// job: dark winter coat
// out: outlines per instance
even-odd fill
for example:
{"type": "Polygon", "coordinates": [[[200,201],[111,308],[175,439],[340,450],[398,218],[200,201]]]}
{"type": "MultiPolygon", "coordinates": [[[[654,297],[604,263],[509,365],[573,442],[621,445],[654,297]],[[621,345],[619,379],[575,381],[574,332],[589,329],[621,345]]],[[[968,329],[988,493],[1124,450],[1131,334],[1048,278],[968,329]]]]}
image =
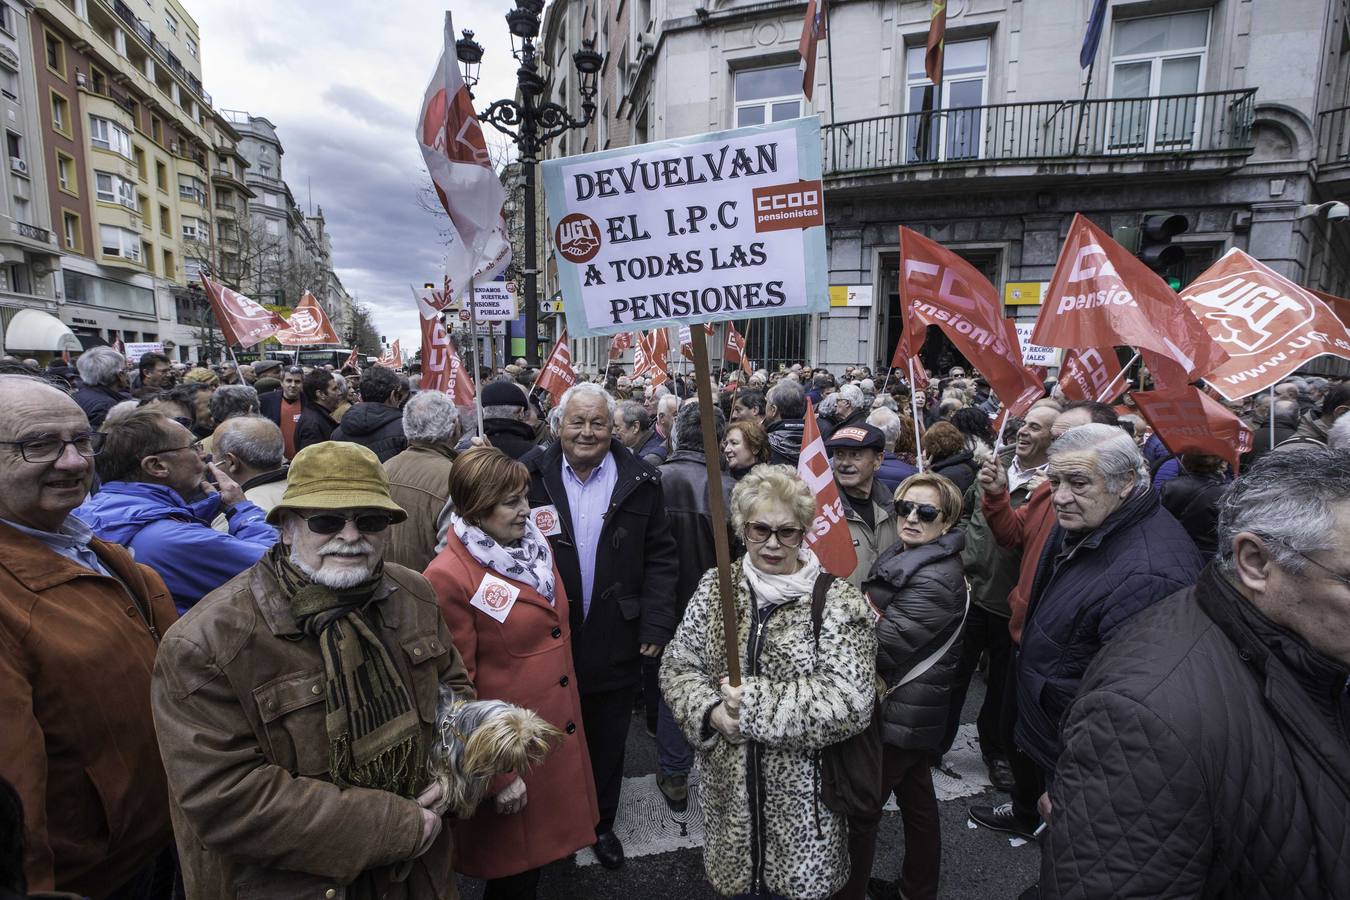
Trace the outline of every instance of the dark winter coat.
{"type": "MultiPolygon", "coordinates": [[[[716,565],[710,498],[705,455],[698,451],[679,450],[671,454],[659,468],[662,489],[671,532],[678,554],[678,572],[674,597],[677,622],[682,617],[686,606],[704,573],[716,565]]],[[[730,523],[730,498],[735,482],[724,470],[721,479],[725,516],[721,525],[727,532],[730,547],[735,543],[730,523]]]]}
{"type": "Polygon", "coordinates": [[[494,418],[485,418],[484,423],[484,433],[491,445],[500,450],[513,459],[519,460],[536,447],[536,437],[534,429],[527,423],[516,419],[494,418]]]}
{"type": "Polygon", "coordinates": [[[579,690],[584,694],[637,688],[640,681],[640,644],[667,644],[678,622],[674,607],[674,594],[679,566],[658,472],[612,439],[610,451],[617,468],[617,477],[599,541],[590,609],[583,619],[583,596],[580,567],[566,490],[562,478],[562,446],[560,441],[525,463],[531,477],[529,499],[532,509],[552,505],[558,513],[559,532],[549,538],[570,604],[570,619],[579,690]]]}
{"type": "Polygon", "coordinates": [[[942,459],[933,461],[931,469],[934,474],[942,475],[954,483],[962,495],[974,484],[978,470],[978,466],[974,459],[971,451],[964,449],[942,459]]]}
{"type": "Polygon", "coordinates": [[[1193,540],[1204,561],[1208,562],[1214,557],[1217,547],[1218,504],[1229,486],[1222,476],[1208,476],[1183,473],[1165,483],[1160,492],[1160,499],[1164,508],[1173,515],[1193,540]]]}
{"type": "Polygon", "coordinates": [[[1097,528],[1073,542],[1064,555],[1066,530],[1056,523],[1044,545],[1031,591],[1025,625],[1022,630],[1017,691],[1018,717],[1015,734],[1016,744],[1047,772],[1053,771],[1060,749],[1060,723],[1089,665],[1118,626],[1135,614],[1194,582],[1201,568],[1200,557],[1188,535],[1161,505],[1157,493],[1149,488],[1132,496],[1097,528]]]}
{"type": "MultiPolygon", "coordinates": [[[[1243,471],[1271,450],[1272,445],[1270,421],[1266,422],[1254,430],[1251,450],[1241,456],[1240,463],[1243,471]]],[[[1300,424],[1299,418],[1295,413],[1276,416],[1274,423],[1274,443],[1277,447],[1281,443],[1295,436],[1300,424]]]]}
{"type": "Polygon", "coordinates": [[[880,468],[876,472],[875,478],[893,494],[901,483],[910,476],[918,473],[918,469],[887,450],[884,454],[880,468]]]}
{"type": "MultiPolygon", "coordinates": [[[[882,618],[877,622],[878,648],[877,672],[889,687],[894,686],[914,668],[933,654],[962,626],[967,604],[967,591],[960,554],[965,545],[965,533],[953,529],[934,541],[911,550],[898,543],[880,556],[863,590],[882,618]]],[[[958,637],[932,667],[912,681],[891,693],[882,709],[883,742],[907,750],[939,751],[945,732],[951,688],[961,654],[961,643],[958,637]]]]}
{"type": "Polygon", "coordinates": [[[1350,699],[1346,693],[1347,670],[1265,618],[1211,565],[1196,584],[1143,612],[1121,627],[1090,668],[1065,721],[1063,750],[1050,794],[1055,809],[1041,854],[1040,897],[1237,898],[1244,900],[1292,900],[1350,897],[1350,699]]]}
{"type": "Polygon", "coordinates": [[[258,395],[260,414],[280,426],[280,414],[283,397],[281,390],[277,389],[258,395]]]}
{"type": "Polygon", "coordinates": [[[331,436],[332,440],[353,442],[366,447],[374,452],[382,463],[406,449],[407,441],[403,428],[402,411],[388,406],[383,403],[363,402],[351,407],[343,417],[342,421],[331,436]]]}
{"type": "Polygon", "coordinates": [[[636,452],[640,459],[654,466],[660,466],[667,459],[669,452],[665,439],[653,429],[645,439],[639,445],[640,449],[636,452]]]}
{"type": "Polygon", "coordinates": [[[799,460],[805,423],[800,418],[792,420],[779,420],[766,427],[770,452],[769,463],[788,465],[795,469],[799,460]]]}
{"type": "Polygon", "coordinates": [[[296,425],[294,445],[297,452],[311,445],[331,440],[333,433],[338,427],[338,422],[332,418],[331,413],[317,403],[309,403],[304,405],[296,425]]]}
{"type": "Polygon", "coordinates": [[[103,423],[108,413],[115,404],[126,400],[133,399],[131,395],[105,386],[82,385],[73,395],[73,399],[85,413],[92,429],[98,429],[103,423]]]}

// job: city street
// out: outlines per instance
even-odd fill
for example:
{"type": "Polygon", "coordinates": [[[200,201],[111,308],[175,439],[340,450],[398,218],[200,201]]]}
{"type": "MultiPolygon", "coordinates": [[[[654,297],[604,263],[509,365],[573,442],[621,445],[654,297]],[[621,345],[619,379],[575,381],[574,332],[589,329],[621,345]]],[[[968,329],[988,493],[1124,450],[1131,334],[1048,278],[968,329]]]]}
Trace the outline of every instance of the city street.
{"type": "MultiPolygon", "coordinates": [[[[608,872],[597,864],[589,850],[551,865],[543,873],[539,894],[541,900],[602,900],[606,898],[692,900],[712,900],[718,896],[704,878],[700,847],[701,826],[693,798],[686,814],[670,813],[655,785],[656,758],[654,742],[644,731],[642,716],[637,713],[630,728],[623,799],[616,830],[624,840],[627,856],[623,869],[608,872]]],[[[936,783],[943,824],[943,859],[941,893],[942,900],[1000,900],[1015,897],[1035,881],[1040,853],[1032,846],[1013,846],[1006,836],[967,826],[966,808],[972,803],[999,803],[1007,798],[989,787],[977,747],[972,747],[975,715],[984,694],[984,684],[977,673],[972,683],[963,717],[964,725],[952,753],[946,758],[949,765],[966,775],[959,783],[940,777],[936,783]]],[[[903,837],[899,816],[893,812],[882,822],[874,874],[889,879],[898,877],[903,854],[903,837]]],[[[461,887],[466,900],[482,898],[482,882],[461,878],[461,887]]]]}

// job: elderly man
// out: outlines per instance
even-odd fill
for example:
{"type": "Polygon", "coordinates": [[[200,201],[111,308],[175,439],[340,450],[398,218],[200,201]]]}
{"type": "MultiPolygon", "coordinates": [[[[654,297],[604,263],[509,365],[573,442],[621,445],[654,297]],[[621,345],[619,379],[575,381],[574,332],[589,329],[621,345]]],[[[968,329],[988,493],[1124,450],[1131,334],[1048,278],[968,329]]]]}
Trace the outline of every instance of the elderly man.
{"type": "MultiPolygon", "coordinates": [[[[424,391],[412,396],[404,410],[403,426],[409,447],[386,462],[384,466],[392,499],[407,512],[407,519],[392,527],[386,555],[386,560],[416,571],[424,571],[436,555],[438,520],[449,498],[449,476],[455,453],[453,448],[459,429],[460,414],[451,397],[445,393],[424,391]]],[[[520,394],[514,386],[506,385],[520,394]]]]}
{"type": "Polygon", "coordinates": [[[208,406],[210,419],[213,425],[212,433],[202,438],[202,446],[209,455],[215,453],[214,442],[215,432],[221,424],[232,418],[259,414],[259,403],[258,396],[254,388],[241,384],[225,384],[209,394],[208,406]]]}
{"type": "Polygon", "coordinates": [[[406,514],[389,496],[384,472],[373,452],[358,445],[328,442],[298,452],[283,499],[268,515],[283,537],[260,561],[212,594],[166,634],[155,666],[152,697],[184,883],[189,897],[243,896],[254,885],[261,897],[455,898],[450,832],[442,826],[442,790],[429,784],[426,762],[432,742],[440,687],[472,700],[473,688],[428,584],[419,574],[382,560],[391,525],[406,514]]]}
{"type": "Polygon", "coordinates": [[[387,368],[375,367],[363,380],[361,386],[362,402],[355,405],[345,414],[341,423],[332,433],[332,440],[353,442],[369,448],[384,462],[406,449],[407,443],[401,420],[403,402],[408,397],[398,374],[387,368]]]}
{"type": "Polygon", "coordinates": [[[1350,454],[1313,447],[1298,453],[1270,454],[1235,482],[1220,507],[1218,556],[1194,584],[1124,622],[1088,669],[1066,717],[1051,795],[1053,811],[1042,857],[1040,897],[1234,897],[1290,900],[1350,896],[1350,656],[1350,454]]]}
{"type": "Polygon", "coordinates": [[[1294,436],[1277,446],[1278,450],[1299,449],[1310,447],[1326,447],[1329,430],[1336,421],[1350,411],[1350,383],[1343,382],[1328,387],[1318,409],[1309,411],[1300,421],[1294,436]]]}
{"type": "MultiPolygon", "coordinates": [[[[513,381],[503,378],[483,386],[482,393],[484,435],[491,446],[501,450],[513,459],[519,460],[536,448],[536,431],[530,420],[531,412],[526,393],[513,381]]],[[[473,436],[465,435],[457,449],[468,449],[473,436]]]]}
{"type": "Polygon", "coordinates": [[[31,891],[67,891],[79,896],[151,898],[146,886],[155,876],[156,858],[168,851],[172,840],[165,782],[150,711],[150,678],[159,636],[176,618],[171,598],[160,577],[120,546],[97,539],[81,521],[69,514],[88,494],[103,436],[90,430],[84,411],[61,391],[37,378],[5,374],[0,382],[0,777],[14,784],[25,810],[22,868],[31,891]]]}
{"type": "MultiPolygon", "coordinates": [[[[219,426],[215,434],[215,463],[237,484],[247,500],[266,513],[279,502],[286,488],[287,469],[280,429],[268,419],[255,415],[233,418],[219,426]]],[[[212,524],[215,530],[228,533],[230,521],[224,514],[218,514],[212,524]]]]}
{"type": "Polygon", "coordinates": [[[665,442],[660,435],[654,432],[652,419],[643,405],[634,401],[626,401],[619,404],[614,414],[614,429],[615,435],[629,451],[651,465],[660,466],[667,456],[667,450],[665,442]]]}
{"type": "Polygon", "coordinates": [[[569,600],[574,656],[588,744],[601,816],[597,829],[596,857],[607,869],[622,866],[624,848],[611,829],[619,802],[626,739],[636,690],[640,683],[640,659],[658,657],[675,630],[674,592],[680,566],[657,470],[633,455],[612,434],[614,401],[598,384],[579,383],[563,394],[560,440],[548,449],[524,462],[532,475],[529,498],[536,524],[549,536],[569,600]]]}
{"type": "Polygon", "coordinates": [[[883,460],[885,438],[881,429],[865,423],[837,429],[824,446],[831,454],[833,471],[844,503],[843,509],[857,557],[857,564],[846,580],[861,590],[861,581],[867,578],[876,559],[898,540],[897,523],[893,495],[875,478],[883,460]]]}
{"type": "Polygon", "coordinates": [[[680,399],[674,393],[668,393],[661,396],[657,404],[653,428],[657,436],[668,445],[673,433],[676,415],[680,406],[680,399]]]}
{"type": "Polygon", "coordinates": [[[109,409],[118,403],[132,398],[127,386],[126,357],[109,347],[103,346],[84,351],[75,361],[82,385],[73,397],[75,401],[85,413],[92,428],[96,429],[101,426],[109,409]]]}
{"type": "Polygon", "coordinates": [[[302,384],[303,407],[300,416],[296,423],[294,442],[296,453],[308,446],[329,440],[338,426],[336,411],[343,401],[341,389],[335,375],[324,369],[316,369],[304,377],[302,384]]]}
{"type": "Polygon", "coordinates": [[[102,538],[132,549],[138,561],[153,568],[165,581],[181,614],[194,605],[199,599],[257,561],[276,540],[276,531],[264,521],[264,512],[245,498],[240,486],[216,464],[208,463],[199,443],[186,428],[156,412],[143,408],[105,427],[103,447],[95,465],[103,486],[74,512],[102,538]],[[229,533],[216,532],[210,524],[222,510],[229,522],[229,533]]]}
{"type": "Polygon", "coordinates": [[[770,388],[765,397],[765,414],[764,421],[770,448],[770,463],[788,465],[796,469],[800,455],[806,409],[805,394],[800,384],[793,380],[785,378],[770,388]]]}

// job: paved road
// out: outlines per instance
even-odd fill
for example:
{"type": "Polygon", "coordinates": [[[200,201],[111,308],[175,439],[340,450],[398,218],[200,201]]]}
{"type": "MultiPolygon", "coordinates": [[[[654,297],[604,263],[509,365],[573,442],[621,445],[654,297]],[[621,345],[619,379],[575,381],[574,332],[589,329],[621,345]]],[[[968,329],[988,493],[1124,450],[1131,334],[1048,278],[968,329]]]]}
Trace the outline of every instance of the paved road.
{"type": "MultiPolygon", "coordinates": [[[[655,787],[656,755],[653,741],[645,732],[641,715],[636,716],[630,730],[622,806],[616,828],[624,841],[628,857],[623,869],[611,872],[600,867],[588,850],[545,868],[539,894],[542,900],[712,900],[718,897],[704,877],[701,859],[701,823],[695,800],[686,815],[671,814],[655,787]]],[[[942,900],[1012,900],[1035,880],[1040,854],[1035,844],[1012,846],[1006,836],[967,826],[966,808],[971,803],[1000,803],[1007,797],[989,788],[970,725],[964,726],[947,764],[963,773],[961,781],[937,780],[943,833],[942,900]]],[[[882,824],[873,874],[890,879],[898,877],[903,853],[902,827],[898,816],[888,816],[882,824]]],[[[972,722],[983,696],[983,683],[977,674],[968,697],[963,721],[972,722]]],[[[479,881],[460,879],[466,900],[479,900],[483,892],[479,881]]]]}

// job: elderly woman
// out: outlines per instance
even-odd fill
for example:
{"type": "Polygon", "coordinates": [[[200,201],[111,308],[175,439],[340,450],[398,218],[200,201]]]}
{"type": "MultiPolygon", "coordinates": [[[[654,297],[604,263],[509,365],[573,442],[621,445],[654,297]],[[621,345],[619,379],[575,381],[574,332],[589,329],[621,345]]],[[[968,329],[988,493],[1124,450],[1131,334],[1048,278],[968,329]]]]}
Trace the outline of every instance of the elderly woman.
{"type": "Polygon", "coordinates": [[[949,479],[963,493],[973,485],[979,466],[972,451],[967,448],[965,435],[954,425],[949,422],[940,421],[928,428],[923,434],[922,443],[923,451],[930,461],[931,470],[949,479]]]}
{"type": "Polygon", "coordinates": [[[548,542],[530,517],[527,496],[529,476],[525,467],[496,448],[482,447],[459,454],[449,474],[449,489],[455,505],[443,549],[424,573],[435,590],[440,608],[481,699],[499,699],[534,710],[563,733],[561,739],[544,762],[529,772],[501,776],[473,818],[455,824],[456,871],[488,881],[484,900],[534,897],[541,866],[594,843],[599,813],[584,732],[571,648],[568,601],[548,542]]]}
{"type": "Polygon", "coordinates": [[[745,477],[754,466],[768,462],[769,450],[767,434],[762,425],[752,419],[744,419],[730,423],[726,430],[723,451],[726,458],[731,476],[738,481],[745,477]]]}
{"type": "MultiPolygon", "coordinates": [[[[964,532],[951,530],[960,517],[963,499],[958,487],[942,476],[929,473],[909,476],[895,492],[896,512],[901,524],[898,542],[879,557],[863,587],[871,604],[879,611],[877,673],[888,687],[882,703],[883,797],[894,793],[902,815],[905,849],[899,894],[910,900],[934,900],[937,896],[941,856],[941,824],[929,766],[944,741],[948,704],[961,652],[959,640],[969,602],[961,555],[965,542],[964,532]]],[[[840,896],[860,900],[866,895],[881,809],[872,815],[850,818],[850,852],[855,866],[848,887],[840,896]]],[[[888,885],[876,893],[894,896],[888,885]]]]}
{"type": "Polygon", "coordinates": [[[748,551],[731,569],[737,624],[736,649],[742,664],[742,684],[729,686],[718,572],[706,572],[662,660],[661,689],[675,719],[700,754],[705,832],[704,865],[713,887],[723,894],[825,899],[845,884],[849,870],[845,820],[821,803],[818,770],[820,751],[861,731],[870,722],[875,698],[876,637],[866,600],[851,585],[826,573],[804,540],[814,518],[815,498],[807,486],[789,466],[760,465],[742,479],[732,494],[732,520],[748,551]],[[820,579],[828,586],[818,640],[813,639],[812,595],[820,579]]]}

